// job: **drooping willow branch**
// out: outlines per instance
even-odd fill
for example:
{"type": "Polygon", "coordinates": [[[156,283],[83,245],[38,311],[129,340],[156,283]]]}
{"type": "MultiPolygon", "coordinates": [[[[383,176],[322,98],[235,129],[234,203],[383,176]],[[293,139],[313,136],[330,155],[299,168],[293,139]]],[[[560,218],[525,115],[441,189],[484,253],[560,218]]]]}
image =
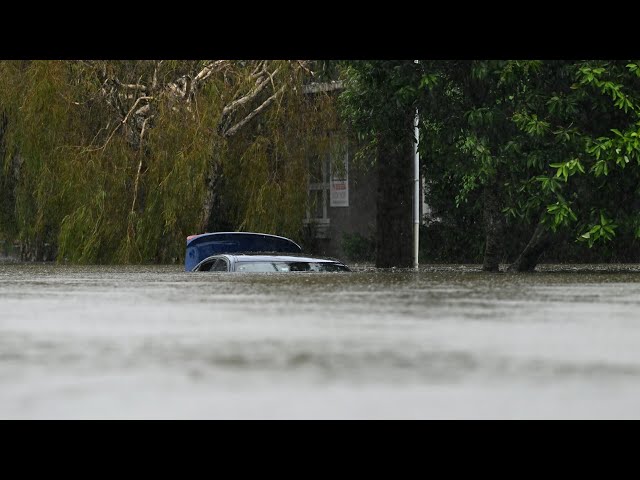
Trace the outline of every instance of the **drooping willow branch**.
{"type": "Polygon", "coordinates": [[[234,135],[246,124],[257,115],[268,107],[278,96],[282,95],[286,89],[287,85],[283,85],[278,91],[266,100],[258,107],[251,112],[240,121],[222,133],[227,138],[234,135]]]}

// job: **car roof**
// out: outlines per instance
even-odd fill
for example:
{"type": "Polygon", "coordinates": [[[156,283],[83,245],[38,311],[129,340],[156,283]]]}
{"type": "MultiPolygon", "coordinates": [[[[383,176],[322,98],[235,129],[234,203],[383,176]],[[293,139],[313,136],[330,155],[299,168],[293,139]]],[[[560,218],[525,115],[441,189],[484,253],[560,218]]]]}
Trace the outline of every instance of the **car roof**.
{"type": "Polygon", "coordinates": [[[275,253],[271,254],[267,253],[248,253],[244,254],[219,254],[214,257],[232,257],[236,262],[263,261],[271,262],[275,261],[288,262],[305,262],[328,263],[335,263],[344,264],[335,258],[310,256],[302,254],[297,255],[287,254],[279,254],[275,253]]]}
{"type": "Polygon", "coordinates": [[[198,234],[191,235],[187,237],[187,245],[193,244],[197,240],[201,241],[207,238],[225,237],[229,238],[240,237],[264,237],[275,238],[279,239],[284,240],[289,244],[293,245],[301,250],[301,247],[297,243],[292,240],[288,238],[276,235],[263,233],[253,232],[210,232],[206,233],[198,234]]]}
{"type": "Polygon", "coordinates": [[[294,262],[310,262],[321,263],[325,262],[334,263],[343,263],[334,259],[317,257],[286,255],[233,255],[237,262],[260,261],[271,261],[294,262]]]}

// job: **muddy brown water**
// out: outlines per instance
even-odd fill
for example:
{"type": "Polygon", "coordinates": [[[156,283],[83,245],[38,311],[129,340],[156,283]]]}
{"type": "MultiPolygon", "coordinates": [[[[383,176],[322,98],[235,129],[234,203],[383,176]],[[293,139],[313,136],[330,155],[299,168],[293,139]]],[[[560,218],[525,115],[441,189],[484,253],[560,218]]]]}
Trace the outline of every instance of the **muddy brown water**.
{"type": "Polygon", "coordinates": [[[423,266],[420,271],[378,271],[360,266],[354,273],[225,274],[221,273],[184,273],[179,266],[77,266],[0,263],[0,418],[640,418],[640,265],[543,265],[537,274],[484,274],[477,265],[423,266]]]}

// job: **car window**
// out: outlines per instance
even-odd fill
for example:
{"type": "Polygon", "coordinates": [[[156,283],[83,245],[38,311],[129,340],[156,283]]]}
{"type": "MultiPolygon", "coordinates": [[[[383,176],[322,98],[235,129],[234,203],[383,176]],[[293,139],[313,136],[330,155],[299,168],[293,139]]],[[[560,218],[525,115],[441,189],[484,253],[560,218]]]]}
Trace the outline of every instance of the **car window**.
{"type": "Polygon", "coordinates": [[[341,264],[335,263],[324,262],[320,263],[311,263],[310,265],[312,271],[329,272],[337,272],[350,271],[349,268],[341,264]]]}
{"type": "Polygon", "coordinates": [[[227,263],[225,259],[217,258],[213,258],[202,263],[198,269],[198,271],[213,271],[220,272],[220,271],[224,272],[228,271],[227,263]]]}
{"type": "Polygon", "coordinates": [[[217,259],[214,259],[203,262],[197,269],[197,271],[209,271],[211,270],[213,265],[217,262],[217,259]]]}
{"type": "Polygon", "coordinates": [[[221,272],[225,272],[228,271],[227,264],[226,260],[222,259],[217,259],[216,263],[215,264],[211,269],[211,271],[221,272]]]}
{"type": "Polygon", "coordinates": [[[236,265],[236,272],[251,272],[262,273],[275,272],[279,271],[274,262],[241,262],[236,265]]]}
{"type": "Polygon", "coordinates": [[[297,271],[320,272],[333,272],[350,271],[347,267],[338,263],[324,262],[280,262],[258,261],[251,261],[249,262],[239,262],[236,267],[236,272],[260,272],[264,273],[273,272],[292,272],[297,271]]]}

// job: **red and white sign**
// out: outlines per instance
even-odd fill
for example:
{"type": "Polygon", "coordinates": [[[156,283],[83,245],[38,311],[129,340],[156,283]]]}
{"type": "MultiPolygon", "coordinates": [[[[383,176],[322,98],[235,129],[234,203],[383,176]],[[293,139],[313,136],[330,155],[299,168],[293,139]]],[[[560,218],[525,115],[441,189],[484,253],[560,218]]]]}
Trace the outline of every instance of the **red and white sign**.
{"type": "Polygon", "coordinates": [[[332,172],[330,182],[330,207],[349,207],[349,194],[348,171],[348,156],[344,155],[344,167],[343,172],[332,172]]]}

